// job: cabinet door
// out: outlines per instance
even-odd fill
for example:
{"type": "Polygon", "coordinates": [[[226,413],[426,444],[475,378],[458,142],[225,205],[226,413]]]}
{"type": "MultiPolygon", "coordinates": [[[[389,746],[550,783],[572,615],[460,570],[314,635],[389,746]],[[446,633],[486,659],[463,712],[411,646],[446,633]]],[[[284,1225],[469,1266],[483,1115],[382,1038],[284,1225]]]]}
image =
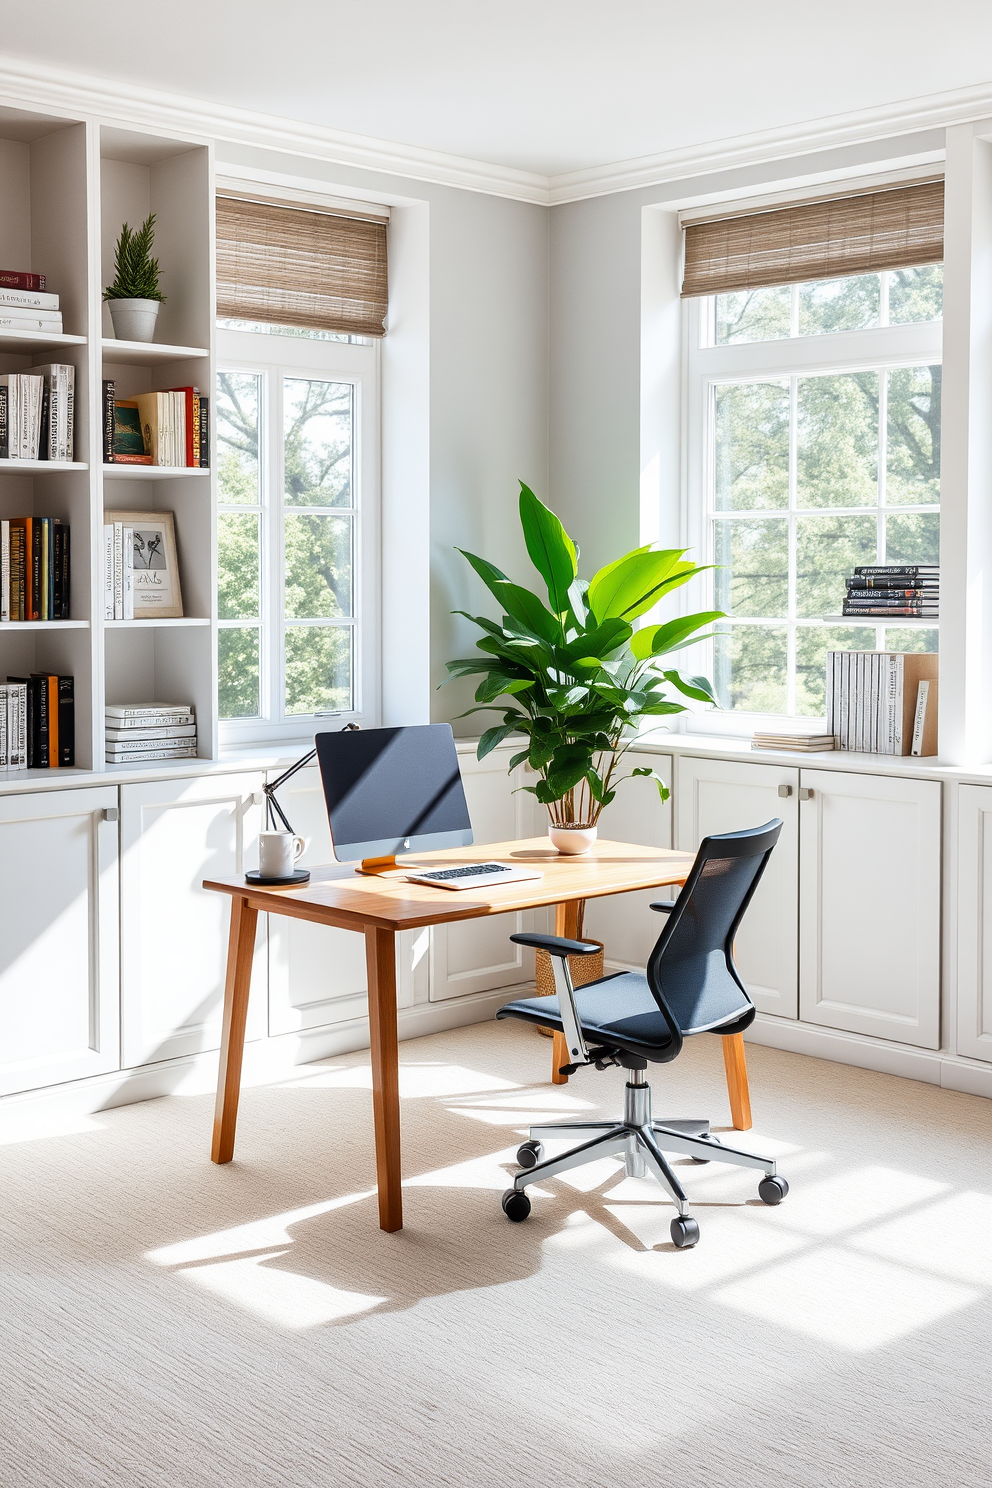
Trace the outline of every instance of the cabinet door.
{"type": "Polygon", "coordinates": [[[801,803],[800,1014],[805,1021],[930,1048],[939,1046],[941,789],[939,782],[802,769],[800,785],[812,795],[801,803]]]}
{"type": "MultiPolygon", "coordinates": [[[[651,902],[671,896],[666,888],[589,899],[587,903],[582,933],[604,942],[606,958],[612,966],[620,965],[642,969],[664,925],[664,918],[649,909],[651,902]]],[[[615,800],[600,816],[599,837],[613,841],[671,849],[673,840],[672,799],[662,804],[655,781],[644,778],[623,780],[619,787],[615,800]]],[[[673,760],[670,756],[630,750],[625,757],[623,774],[637,767],[647,767],[656,771],[672,791],[673,760]]]]}
{"type": "Polygon", "coordinates": [[[750,763],[681,757],[678,762],[677,791],[678,848],[694,852],[704,836],[756,826],[777,817],[783,820],[784,828],[737,934],[734,954],[749,994],[759,1011],[795,1019],[798,1011],[798,802],[799,770],[770,763],[750,763]]]}
{"type": "MultiPolygon", "coordinates": [[[[532,925],[532,915],[508,914],[437,927],[432,931],[431,981],[430,1000],[439,1001],[526,982],[533,976],[533,953],[509,941],[509,935],[532,925]]],[[[510,751],[500,748],[480,762],[473,755],[461,754],[459,760],[476,845],[519,839],[535,834],[532,796],[514,789],[525,783],[533,784],[533,774],[524,778],[521,767],[509,778],[506,766],[510,751]]]]}
{"type": "Polygon", "coordinates": [[[4,932],[0,938],[0,1093],[6,1094],[111,1071],[119,1067],[118,828],[116,821],[117,790],[109,788],[45,791],[0,799],[0,899],[4,932]]]}
{"type": "MultiPolygon", "coordinates": [[[[272,915],[269,924],[269,1034],[274,1036],[312,1029],[368,1016],[365,938],[358,933],[272,915]]],[[[318,767],[303,769],[279,790],[279,800],[295,831],[309,840],[300,865],[310,867],[334,862],[325,802],[318,767]]],[[[397,1003],[401,1007],[427,997],[430,931],[403,932],[397,936],[397,1003]]]]}
{"type": "Polygon", "coordinates": [[[968,1057],[992,1061],[992,937],[986,929],[992,925],[992,787],[964,785],[957,792],[958,832],[957,871],[957,1003],[956,1052],[968,1057]]]}
{"type": "MultiPolygon", "coordinates": [[[[124,867],[122,882],[122,1027],[124,1063],[131,1067],[219,1047],[230,908],[229,896],[201,888],[203,878],[234,876],[257,863],[257,836],[262,812],[253,798],[262,786],[262,775],[222,775],[124,785],[121,790],[124,867]]],[[[265,955],[256,953],[247,1037],[256,1038],[264,1032],[265,955]]],[[[264,915],[259,923],[259,942],[264,946],[264,915]]]]}

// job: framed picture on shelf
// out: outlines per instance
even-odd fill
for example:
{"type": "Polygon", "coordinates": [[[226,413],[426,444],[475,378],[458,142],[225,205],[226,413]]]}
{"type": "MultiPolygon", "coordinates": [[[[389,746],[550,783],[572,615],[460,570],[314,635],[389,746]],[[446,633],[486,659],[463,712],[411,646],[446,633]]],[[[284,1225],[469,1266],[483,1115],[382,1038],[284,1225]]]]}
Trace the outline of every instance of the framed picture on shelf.
{"type": "Polygon", "coordinates": [[[105,511],[104,523],[119,522],[133,531],[133,614],[135,619],[182,618],[183,612],[173,512],[105,511]]]}

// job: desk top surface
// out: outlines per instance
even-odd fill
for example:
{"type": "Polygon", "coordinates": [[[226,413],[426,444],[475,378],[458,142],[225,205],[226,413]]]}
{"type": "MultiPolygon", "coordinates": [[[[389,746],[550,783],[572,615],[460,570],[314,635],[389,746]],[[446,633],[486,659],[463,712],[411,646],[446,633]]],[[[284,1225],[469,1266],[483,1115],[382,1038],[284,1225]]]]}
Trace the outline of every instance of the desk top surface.
{"type": "Polygon", "coordinates": [[[695,854],[601,840],[583,856],[560,856],[545,837],[411,855],[410,866],[446,867],[475,862],[502,861],[535,868],[542,878],[456,892],[405,881],[401,866],[394,875],[372,876],[359,874],[353,864],[335,864],[312,868],[310,882],[301,887],[262,887],[246,884],[244,877],[204,880],[204,888],[244,897],[255,909],[357,930],[369,925],[398,931],[640,889],[683,883],[688,874],[695,854]]]}

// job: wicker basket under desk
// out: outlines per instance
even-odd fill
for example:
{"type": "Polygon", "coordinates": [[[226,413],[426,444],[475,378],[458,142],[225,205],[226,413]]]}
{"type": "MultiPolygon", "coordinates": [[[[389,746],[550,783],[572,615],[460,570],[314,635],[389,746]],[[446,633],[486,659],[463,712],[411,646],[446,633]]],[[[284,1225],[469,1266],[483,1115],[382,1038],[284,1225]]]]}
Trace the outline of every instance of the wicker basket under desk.
{"type": "MultiPolygon", "coordinates": [[[[601,941],[583,935],[585,900],[579,907],[575,938],[600,946],[595,954],[573,955],[567,958],[573,987],[578,987],[602,978],[605,973],[605,949],[601,941]]],[[[535,953],[535,972],[536,992],[537,996],[551,996],[556,992],[551,954],[539,949],[535,953]]],[[[547,1036],[553,1036],[554,1029],[537,1026],[537,1032],[547,1036]]]]}

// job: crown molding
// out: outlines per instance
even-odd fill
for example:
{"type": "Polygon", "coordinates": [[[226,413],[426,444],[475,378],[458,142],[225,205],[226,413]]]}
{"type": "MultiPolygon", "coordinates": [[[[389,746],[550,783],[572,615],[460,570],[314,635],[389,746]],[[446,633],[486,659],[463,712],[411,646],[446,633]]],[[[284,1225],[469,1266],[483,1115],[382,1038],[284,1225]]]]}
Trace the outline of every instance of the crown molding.
{"type": "Polygon", "coordinates": [[[923,130],[971,122],[992,116],[992,83],[975,86],[870,109],[829,116],[809,123],[791,125],[734,138],[557,175],[550,179],[550,205],[564,204],[603,195],[649,187],[748,165],[784,160],[844,145],[883,140],[923,130]]]}
{"type": "Polygon", "coordinates": [[[336,130],[327,127],[85,75],[2,56],[0,60],[0,99],[6,102],[145,129],[160,129],[198,143],[208,139],[261,147],[434,184],[451,186],[542,205],[549,205],[549,178],[535,173],[336,130]]]}
{"type": "Polygon", "coordinates": [[[196,143],[210,140],[258,147],[414,180],[494,195],[537,205],[553,206],[620,192],[649,188],[744,166],[786,160],[845,145],[879,141],[920,131],[992,118],[992,83],[723,140],[551,176],[345,132],[322,126],[0,56],[0,98],[11,104],[149,130],[163,130],[196,143]]]}

